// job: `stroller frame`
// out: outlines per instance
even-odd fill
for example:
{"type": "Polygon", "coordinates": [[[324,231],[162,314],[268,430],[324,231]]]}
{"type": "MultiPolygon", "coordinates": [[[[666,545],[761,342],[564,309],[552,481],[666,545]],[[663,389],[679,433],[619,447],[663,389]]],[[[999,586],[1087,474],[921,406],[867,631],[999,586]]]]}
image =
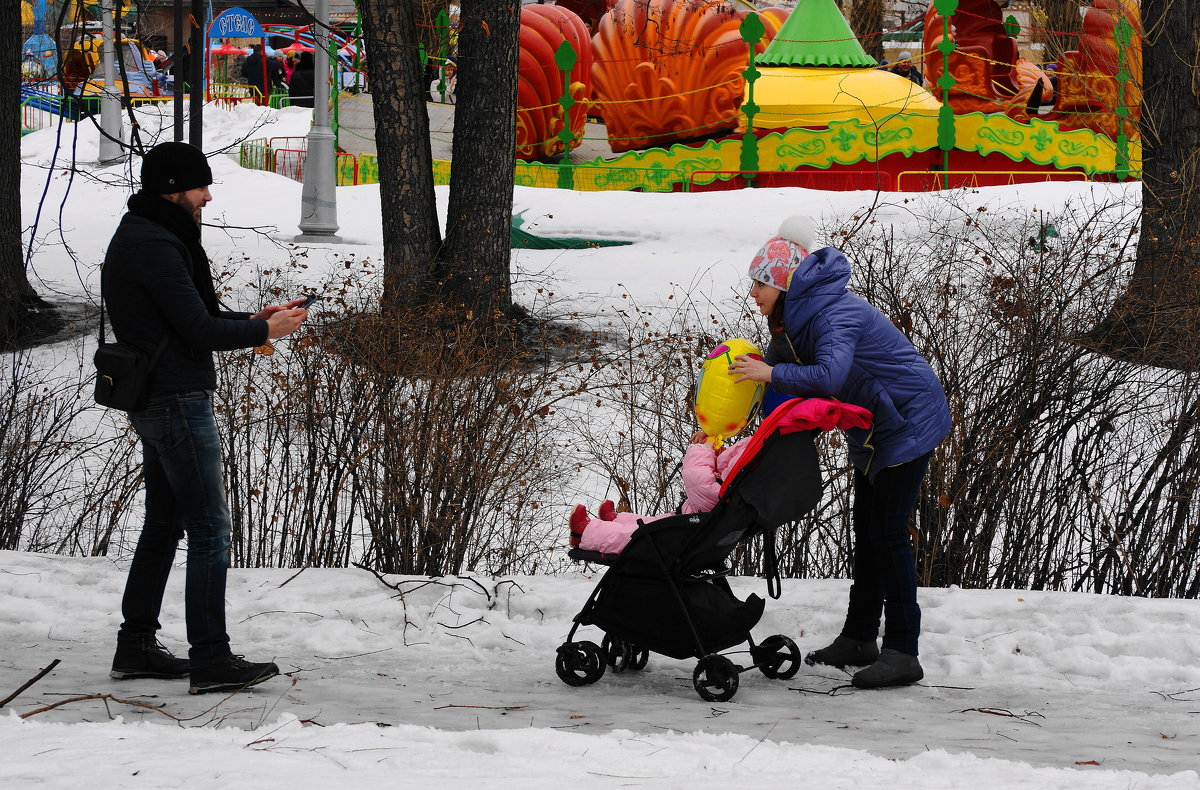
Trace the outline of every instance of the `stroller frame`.
{"type": "Polygon", "coordinates": [[[678,658],[697,658],[692,687],[707,701],[727,701],[737,693],[740,674],[755,668],[771,679],[789,679],[800,669],[800,651],[792,639],[778,633],[756,643],[749,631],[760,619],[766,602],[753,593],[743,602],[734,595],[727,578],[732,571],[726,560],[737,544],[760,531],[763,535],[768,595],[778,599],[780,592],[774,540],[777,527],[810,511],[820,497],[821,481],[813,439],[817,430],[779,431],[777,421],[760,425],[761,446],[725,486],[715,508],[707,513],[681,514],[639,524],[623,552],[612,556],[579,549],[569,551],[570,558],[609,566],[575,618],[564,643],[556,650],[556,674],[567,685],[580,686],[596,683],[609,668],[615,673],[645,668],[650,651],[678,658]],[[633,586],[661,593],[665,585],[668,611],[653,612],[652,607],[640,607],[641,613],[652,612],[659,620],[647,626],[625,616],[621,609],[639,605],[636,594],[620,600],[622,587],[633,586]],[[720,652],[748,642],[752,664],[739,666],[720,652]],[[574,640],[578,629],[583,625],[595,625],[606,631],[602,643],[574,640]],[[701,621],[696,610],[709,606],[716,615],[701,621]],[[615,607],[606,599],[617,598],[615,607]]]}
{"type": "MultiPolygon", "coordinates": [[[[731,699],[738,691],[740,673],[758,668],[767,678],[788,679],[797,674],[800,664],[800,652],[794,641],[780,633],[768,637],[758,645],[748,631],[745,635],[753,663],[747,666],[737,664],[710,646],[698,631],[690,609],[660,549],[650,538],[667,586],[689,632],[698,662],[693,673],[693,687],[702,699],[721,702],[731,699]]],[[[651,650],[632,641],[607,632],[600,646],[591,641],[574,642],[575,635],[580,626],[596,624],[588,617],[613,575],[606,573],[593,590],[580,613],[576,615],[565,642],[557,649],[556,673],[567,685],[588,685],[599,680],[607,668],[619,675],[627,670],[640,671],[646,667],[651,650]]],[[[691,578],[710,582],[731,598],[736,598],[726,578],[731,572],[730,568],[691,576],[691,578]]],[[[639,530],[651,525],[639,521],[639,530]]],[[[762,601],[752,594],[751,600],[762,601]]]]}

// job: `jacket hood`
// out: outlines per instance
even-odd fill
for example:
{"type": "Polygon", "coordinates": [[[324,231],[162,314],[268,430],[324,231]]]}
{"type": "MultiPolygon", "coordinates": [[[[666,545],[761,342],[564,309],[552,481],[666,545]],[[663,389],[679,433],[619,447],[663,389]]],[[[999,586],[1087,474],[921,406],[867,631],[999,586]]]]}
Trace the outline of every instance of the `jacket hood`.
{"type": "Polygon", "coordinates": [[[787,324],[796,329],[805,326],[817,312],[845,293],[850,274],[850,262],[842,252],[832,247],[826,247],[812,253],[802,261],[793,274],[785,299],[785,313],[787,324]]]}

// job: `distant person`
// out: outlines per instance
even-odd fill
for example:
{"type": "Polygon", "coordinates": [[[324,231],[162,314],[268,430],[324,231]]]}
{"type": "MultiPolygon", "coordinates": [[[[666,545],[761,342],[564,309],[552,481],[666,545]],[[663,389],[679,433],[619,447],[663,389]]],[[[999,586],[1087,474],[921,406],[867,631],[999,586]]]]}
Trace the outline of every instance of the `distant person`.
{"type": "Polygon", "coordinates": [[[1057,95],[1059,83],[1058,68],[1058,63],[1056,62],[1046,63],[1043,69],[1048,79],[1053,92],[1057,95]]]}
{"type": "Polygon", "coordinates": [[[207,256],[201,244],[200,213],[210,199],[211,171],[204,153],[185,142],[167,142],[150,149],[142,159],[140,191],[133,195],[108,248],[101,271],[101,291],[116,338],[152,359],[143,406],[128,416],[142,444],[145,519],[129,569],[121,607],[122,619],[110,676],[117,678],[190,679],[189,694],[239,690],[280,674],[276,663],[252,663],[231,651],[224,612],[231,539],[231,520],[223,471],[222,445],[210,397],[217,384],[213,352],[252,348],[295,332],[308,315],[297,300],[281,306],[268,306],[253,314],[224,311],[217,298],[207,256]],[[177,658],[157,640],[162,600],[179,541],[187,535],[187,556],[184,592],[189,659],[177,658]]]}
{"type": "Polygon", "coordinates": [[[912,53],[907,51],[903,51],[899,53],[897,61],[890,70],[894,73],[907,78],[918,85],[923,85],[923,75],[912,63],[912,53]]]}
{"type": "Polygon", "coordinates": [[[265,55],[261,44],[252,44],[252,52],[244,61],[242,67],[243,77],[249,85],[258,91],[256,102],[263,105],[268,103],[272,91],[282,86],[283,79],[281,67],[276,59],[265,55]]]}
{"type": "Polygon", "coordinates": [[[290,105],[296,107],[305,107],[312,108],[314,104],[316,77],[314,56],[312,52],[302,51],[299,56],[289,84],[290,105]]]}
{"type": "Polygon", "coordinates": [[[297,52],[288,52],[284,59],[282,65],[284,77],[284,82],[290,87],[297,59],[297,52]]]}

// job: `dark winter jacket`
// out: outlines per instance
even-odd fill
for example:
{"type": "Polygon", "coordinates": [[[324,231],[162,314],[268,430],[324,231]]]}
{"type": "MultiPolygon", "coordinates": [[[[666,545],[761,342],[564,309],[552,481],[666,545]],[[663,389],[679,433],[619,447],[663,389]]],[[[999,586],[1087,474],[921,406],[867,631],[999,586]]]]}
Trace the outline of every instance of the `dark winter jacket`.
{"type": "Polygon", "coordinates": [[[783,334],[774,338],[768,349],[767,361],[773,365],[772,386],[780,392],[810,397],[836,398],[871,410],[874,419],[870,429],[847,429],[851,459],[857,468],[873,477],[880,469],[913,460],[932,450],[947,434],[952,423],[943,389],[930,365],[884,314],[845,288],[850,276],[850,263],[840,251],[829,246],[808,256],[796,269],[785,297],[783,334]]]}
{"type": "Polygon", "coordinates": [[[291,98],[291,106],[308,107],[314,107],[315,85],[315,62],[312,52],[301,52],[289,85],[289,94],[291,98]]]}
{"type": "Polygon", "coordinates": [[[208,261],[200,244],[200,228],[184,209],[158,195],[139,192],[129,200],[129,212],[124,215],[109,245],[101,274],[101,289],[112,330],[119,341],[137,347],[150,358],[164,336],[169,340],[150,377],[150,396],[216,388],[216,378],[212,352],[255,347],[267,342],[268,328],[265,319],[249,318],[249,314],[222,311],[216,297],[208,261]]]}
{"type": "Polygon", "coordinates": [[[256,50],[243,61],[242,74],[248,84],[258,89],[264,99],[269,98],[271,91],[282,85],[282,67],[275,58],[266,57],[261,50],[256,50]],[[264,58],[266,66],[266,85],[264,85],[263,78],[264,58]]]}

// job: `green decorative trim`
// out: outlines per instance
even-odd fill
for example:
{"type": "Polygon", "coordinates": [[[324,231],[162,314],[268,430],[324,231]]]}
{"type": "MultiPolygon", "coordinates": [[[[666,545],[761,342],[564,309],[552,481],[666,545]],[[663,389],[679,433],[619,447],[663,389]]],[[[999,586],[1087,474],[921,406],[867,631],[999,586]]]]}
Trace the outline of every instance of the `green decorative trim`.
{"type": "Polygon", "coordinates": [[[1059,142],[1058,147],[1061,152],[1069,156],[1074,156],[1090,158],[1099,155],[1100,151],[1098,145],[1092,145],[1082,142],[1065,139],[1059,142]]]}
{"type": "MultiPolygon", "coordinates": [[[[957,117],[959,136],[959,150],[976,151],[983,155],[1000,153],[1015,162],[1026,161],[1065,170],[1075,168],[1091,175],[1104,172],[1115,172],[1118,168],[1116,143],[1106,136],[1087,129],[1062,130],[1057,122],[1034,119],[1028,124],[1022,124],[1003,114],[970,113],[957,117]]],[[[1136,174],[1131,168],[1126,174],[1136,174]]]]}
{"type": "Polygon", "coordinates": [[[878,130],[873,129],[866,132],[863,137],[864,142],[868,145],[873,146],[887,146],[905,140],[913,138],[915,133],[912,127],[908,126],[903,126],[892,129],[878,130]]]}
{"type": "Polygon", "coordinates": [[[802,140],[792,143],[781,144],[775,151],[776,155],[781,158],[788,157],[793,157],[798,159],[811,158],[815,159],[820,154],[825,152],[827,145],[824,139],[812,139],[808,140],[802,140]]]}
{"type": "Polygon", "coordinates": [[[998,146],[1019,146],[1025,141],[1025,131],[1019,130],[993,129],[985,125],[979,132],[979,136],[983,139],[994,143],[998,146]]]}
{"type": "Polygon", "coordinates": [[[747,172],[746,178],[747,186],[753,186],[753,172],[759,169],[758,137],[754,132],[754,118],[760,108],[754,101],[754,85],[762,73],[755,66],[755,47],[760,41],[766,29],[757,13],[748,13],[740,25],[740,33],[749,50],[747,69],[743,71],[743,76],[746,81],[746,100],[741,109],[745,113],[744,133],[742,137],[741,160],[741,169],[747,172]]]}
{"type": "Polygon", "coordinates": [[[450,18],[447,10],[443,8],[435,18],[435,27],[439,29],[440,54],[439,77],[437,89],[444,104],[447,100],[447,93],[446,66],[449,57],[450,39],[450,18]]]}
{"type": "Polygon", "coordinates": [[[1126,122],[1131,112],[1126,103],[1127,89],[1132,79],[1125,53],[1128,47],[1132,46],[1134,30],[1123,11],[1118,11],[1118,19],[1114,32],[1117,45],[1118,69],[1116,76],[1117,84],[1117,105],[1115,112],[1118,118],[1117,125],[1117,147],[1115,173],[1120,179],[1129,174],[1129,139],[1125,132],[1126,122]]]}
{"type": "MultiPolygon", "coordinates": [[[[882,129],[853,119],[837,121],[822,129],[796,128],[766,134],[757,139],[758,171],[791,171],[803,168],[823,169],[875,162],[891,156],[905,156],[940,149],[939,119],[914,114],[893,116],[882,129]]],[[[1000,154],[1014,162],[1027,162],[1060,170],[1076,170],[1091,175],[1106,173],[1140,177],[1140,145],[1130,140],[1128,169],[1121,171],[1117,142],[1087,129],[1062,130],[1057,122],[1035,119],[1025,125],[1003,114],[972,113],[956,116],[958,144],[954,150],[976,152],[984,156],[1000,154]]],[[[689,189],[691,183],[703,184],[729,179],[747,169],[743,166],[744,142],[740,136],[711,141],[698,146],[677,145],[624,153],[609,160],[601,157],[571,165],[572,189],[585,191],[618,189],[663,192],[689,189]]],[[[514,170],[515,185],[551,188],[560,186],[562,166],[537,162],[519,163],[514,170]]],[[[240,163],[246,168],[272,170],[273,153],[265,140],[249,140],[240,145],[240,163]]],[[[375,157],[358,156],[357,184],[378,183],[378,166],[375,157]]],[[[449,184],[451,162],[437,159],[433,164],[435,185],[449,184]]],[[[338,165],[353,170],[352,157],[339,157],[338,165]]]]}
{"type": "Polygon", "coordinates": [[[943,36],[937,47],[942,56],[942,74],[937,83],[942,89],[942,106],[939,111],[938,134],[938,146],[943,152],[943,169],[948,171],[950,168],[949,153],[957,147],[957,139],[955,117],[950,99],[950,93],[957,81],[952,75],[949,67],[951,55],[956,49],[956,43],[951,32],[951,21],[959,6],[959,0],[934,0],[935,9],[943,16],[943,36]]]}
{"type": "Polygon", "coordinates": [[[557,135],[562,144],[562,159],[559,165],[559,188],[569,189],[573,187],[573,177],[570,153],[575,138],[570,126],[570,110],[576,103],[570,92],[570,76],[577,62],[577,54],[569,41],[563,40],[555,54],[556,65],[562,74],[563,92],[558,101],[562,111],[562,128],[557,135]]]}

